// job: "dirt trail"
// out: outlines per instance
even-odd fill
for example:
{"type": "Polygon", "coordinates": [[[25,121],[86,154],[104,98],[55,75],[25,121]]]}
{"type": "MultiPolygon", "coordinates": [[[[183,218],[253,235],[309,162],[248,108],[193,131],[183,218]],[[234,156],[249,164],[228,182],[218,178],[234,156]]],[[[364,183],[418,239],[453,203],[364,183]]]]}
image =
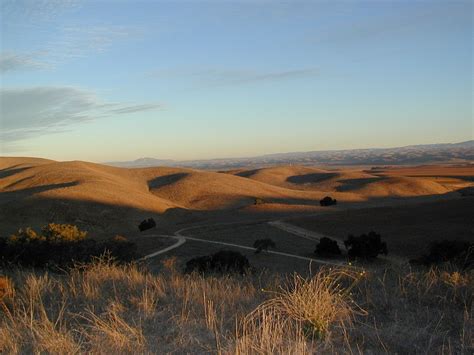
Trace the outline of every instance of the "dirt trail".
{"type": "MultiPolygon", "coordinates": [[[[198,228],[227,225],[241,224],[238,222],[236,223],[219,223],[208,225],[193,226],[184,228],[177,231],[172,235],[149,235],[152,237],[173,238],[177,240],[177,242],[170,246],[142,257],[140,260],[146,260],[168,252],[183,245],[187,240],[192,241],[226,246],[255,251],[256,248],[233,243],[207,240],[194,237],[191,235],[182,235],[183,232],[198,228]]],[[[345,248],[343,241],[336,238],[302,228],[280,220],[266,222],[271,226],[280,229],[290,234],[310,240],[318,241],[324,237],[329,237],[334,240],[336,240],[340,248],[345,248]]],[[[266,253],[313,262],[326,265],[347,265],[343,262],[331,261],[313,258],[287,253],[268,250],[266,253]]],[[[394,264],[402,264],[408,261],[406,259],[396,256],[380,256],[380,258],[394,264]]],[[[240,222],[244,224],[249,222],[240,222]]]]}
{"type": "MultiPolygon", "coordinates": [[[[185,228],[178,231],[173,235],[150,235],[149,237],[173,238],[178,241],[170,246],[150,254],[144,256],[139,260],[146,260],[152,258],[170,251],[183,245],[187,240],[205,243],[215,244],[254,251],[257,249],[252,247],[231,243],[216,241],[206,240],[189,236],[185,236],[181,234],[183,231],[195,228],[197,227],[188,227],[190,228],[185,228]]],[[[293,254],[275,251],[265,251],[265,253],[287,257],[328,265],[344,265],[344,263],[342,262],[329,261],[320,259],[311,258],[293,254]]]]}
{"type": "MultiPolygon", "coordinates": [[[[323,237],[331,238],[337,242],[340,248],[345,248],[344,242],[337,238],[302,228],[288,223],[281,220],[277,220],[268,222],[268,224],[274,227],[282,230],[286,232],[297,236],[303,238],[311,240],[319,241],[323,237]]],[[[390,262],[396,264],[402,264],[407,262],[408,260],[404,258],[397,256],[380,255],[379,258],[390,262]]]]}

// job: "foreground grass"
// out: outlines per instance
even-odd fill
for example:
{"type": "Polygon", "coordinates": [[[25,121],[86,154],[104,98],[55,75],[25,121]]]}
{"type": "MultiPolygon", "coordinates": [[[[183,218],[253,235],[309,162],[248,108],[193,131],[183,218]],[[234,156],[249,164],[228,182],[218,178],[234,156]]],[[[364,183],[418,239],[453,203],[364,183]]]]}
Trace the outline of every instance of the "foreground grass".
{"type": "Polygon", "coordinates": [[[8,271],[0,280],[0,353],[154,353],[301,354],[318,352],[331,353],[440,353],[467,354],[473,352],[473,306],[474,274],[452,270],[386,270],[374,273],[349,268],[321,269],[310,278],[303,278],[298,275],[288,278],[267,274],[248,276],[215,276],[185,275],[177,271],[173,259],[167,260],[161,274],[152,274],[139,265],[117,265],[104,257],[87,266],[77,267],[62,275],[21,270],[8,271]]]}

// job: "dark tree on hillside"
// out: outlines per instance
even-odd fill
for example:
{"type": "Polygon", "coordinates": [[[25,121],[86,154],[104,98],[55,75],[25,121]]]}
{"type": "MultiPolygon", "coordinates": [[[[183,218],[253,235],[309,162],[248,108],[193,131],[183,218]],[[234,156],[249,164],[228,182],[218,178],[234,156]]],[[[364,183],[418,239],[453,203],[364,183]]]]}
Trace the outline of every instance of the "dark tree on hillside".
{"type": "Polygon", "coordinates": [[[315,254],[319,255],[320,256],[327,257],[336,256],[341,254],[341,251],[338,245],[337,241],[331,239],[326,237],[322,237],[324,238],[321,238],[317,246],[316,247],[315,254]]]}
{"type": "Polygon", "coordinates": [[[358,237],[349,234],[348,238],[343,242],[348,250],[348,255],[352,257],[357,257],[367,259],[372,259],[376,258],[380,254],[387,255],[388,252],[386,243],[381,241],[381,236],[372,231],[367,234],[363,234],[358,237]]]}
{"type": "Polygon", "coordinates": [[[259,239],[254,242],[253,247],[256,248],[256,249],[255,253],[257,254],[264,250],[267,251],[269,247],[274,248],[276,248],[276,245],[272,239],[259,239]]]}
{"type": "Polygon", "coordinates": [[[329,196],[327,196],[320,200],[320,205],[323,206],[329,206],[338,204],[336,199],[333,199],[329,196]]]}
{"type": "Polygon", "coordinates": [[[145,220],[144,220],[140,223],[138,227],[140,231],[141,232],[155,227],[156,225],[156,223],[154,219],[153,218],[149,218],[145,220]]]}

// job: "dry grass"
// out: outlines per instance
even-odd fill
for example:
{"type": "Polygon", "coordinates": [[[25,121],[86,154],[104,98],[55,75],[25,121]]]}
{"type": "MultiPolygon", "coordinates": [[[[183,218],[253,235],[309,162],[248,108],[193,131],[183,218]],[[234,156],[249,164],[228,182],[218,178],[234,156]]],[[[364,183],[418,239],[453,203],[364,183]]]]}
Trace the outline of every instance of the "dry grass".
{"type": "MultiPolygon", "coordinates": [[[[386,171],[383,178],[358,169],[323,170],[310,167],[294,166],[265,168],[254,171],[241,171],[237,173],[249,178],[235,175],[189,169],[167,168],[126,169],[79,161],[67,162],[59,162],[26,158],[0,158],[0,169],[5,170],[6,176],[0,180],[0,191],[7,192],[5,200],[11,204],[10,209],[15,207],[26,211],[24,197],[32,195],[45,199],[44,208],[48,206],[47,200],[70,200],[78,204],[69,212],[55,206],[51,212],[57,218],[66,216],[78,216],[85,215],[78,212],[86,208],[88,204],[96,204],[141,210],[160,214],[171,208],[182,208],[194,210],[215,210],[239,207],[252,206],[256,197],[275,203],[277,209],[279,204],[312,210],[319,205],[319,200],[329,193],[340,201],[366,201],[369,197],[416,196],[442,194],[462,187],[473,186],[469,182],[457,179],[460,176],[453,176],[450,184],[442,183],[435,177],[415,177],[399,174],[392,176],[386,171]]],[[[86,219],[98,223],[104,218],[97,214],[87,215],[86,219]]],[[[474,169],[464,168],[461,172],[467,176],[474,176],[474,169]]],[[[32,221],[42,209],[38,208],[34,215],[28,216],[32,221]]],[[[262,209],[269,209],[272,204],[266,204],[262,209]]],[[[444,170],[439,168],[438,173],[442,174],[444,170]]],[[[418,175],[424,170],[419,168],[418,175]]]]}
{"type": "Polygon", "coordinates": [[[160,353],[285,354],[365,352],[470,354],[473,349],[473,306],[474,274],[447,269],[440,271],[386,270],[382,272],[362,273],[349,268],[321,269],[308,279],[295,275],[289,279],[267,274],[246,277],[185,275],[179,272],[176,259],[167,260],[159,274],[152,274],[138,265],[118,265],[106,258],[76,268],[65,274],[40,273],[26,270],[13,270],[0,279],[3,306],[0,315],[0,352],[9,353],[160,353]]]}
{"type": "Polygon", "coordinates": [[[313,352],[316,344],[330,341],[332,337],[330,332],[334,329],[343,332],[352,325],[355,314],[365,314],[354,302],[351,291],[366,273],[340,268],[335,269],[322,269],[311,278],[307,279],[295,274],[292,279],[276,291],[271,292],[271,297],[260,305],[243,320],[241,329],[236,346],[236,353],[240,354],[255,353],[304,354],[313,352]]]}

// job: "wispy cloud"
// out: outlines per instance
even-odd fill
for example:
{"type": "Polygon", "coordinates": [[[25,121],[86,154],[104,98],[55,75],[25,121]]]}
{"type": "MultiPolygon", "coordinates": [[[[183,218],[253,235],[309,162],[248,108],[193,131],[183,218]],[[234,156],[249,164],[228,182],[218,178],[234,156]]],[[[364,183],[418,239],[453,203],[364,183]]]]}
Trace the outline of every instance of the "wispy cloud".
{"type": "Polygon", "coordinates": [[[11,51],[0,53],[0,73],[37,69],[52,69],[72,59],[86,57],[93,54],[104,52],[110,48],[115,42],[137,34],[138,30],[125,27],[117,26],[90,26],[86,27],[76,26],[69,26],[58,29],[58,34],[54,36],[51,40],[38,46],[35,51],[28,53],[19,53],[11,51]]]}
{"type": "Polygon", "coordinates": [[[61,28],[60,33],[52,40],[44,45],[44,49],[50,53],[50,60],[57,62],[61,62],[71,58],[85,57],[90,54],[103,52],[110,48],[114,42],[129,37],[133,34],[138,33],[134,29],[126,27],[116,26],[104,26],[89,26],[85,27],[79,26],[70,26],[61,28]]]}
{"type": "Polygon", "coordinates": [[[45,62],[37,59],[44,55],[44,53],[22,54],[15,53],[11,52],[5,53],[0,53],[0,73],[3,73],[20,70],[26,70],[43,69],[51,67],[49,64],[45,62]]]}
{"type": "Polygon", "coordinates": [[[106,51],[116,43],[124,39],[140,37],[143,32],[139,27],[124,26],[100,22],[68,21],[66,25],[60,18],[66,13],[75,11],[85,1],[79,0],[5,0],[0,3],[0,11],[2,15],[2,36],[7,39],[11,36],[21,38],[30,34],[38,34],[38,42],[30,48],[28,52],[18,52],[8,46],[5,40],[0,57],[0,73],[8,73],[22,70],[41,69],[52,69],[72,59],[85,57],[106,51]]]}
{"type": "Polygon", "coordinates": [[[327,42],[336,44],[344,44],[364,40],[386,40],[392,35],[405,31],[408,35],[423,26],[430,24],[438,26],[451,26],[453,22],[458,20],[460,15],[470,19],[472,23],[472,2],[468,1],[459,1],[447,2],[442,1],[430,3],[430,6],[421,6],[423,3],[414,4],[410,12],[401,11],[397,11],[391,8],[390,2],[386,2],[374,3],[374,8],[381,10],[386,9],[391,11],[382,12],[379,16],[375,16],[369,20],[365,19],[357,22],[336,22],[334,26],[326,29],[326,30],[309,38],[309,42],[316,43],[327,42]]]}
{"type": "Polygon", "coordinates": [[[124,114],[154,110],[161,108],[163,106],[160,104],[140,104],[142,105],[137,105],[124,107],[115,109],[108,111],[109,113],[116,114],[124,114]]]}
{"type": "Polygon", "coordinates": [[[41,135],[61,132],[72,129],[76,125],[81,123],[115,115],[121,115],[159,109],[160,105],[155,103],[137,104],[128,104],[103,101],[94,92],[74,87],[35,87],[20,89],[4,89],[0,90],[1,127],[0,140],[10,142],[17,141],[41,135]]]}
{"type": "Polygon", "coordinates": [[[254,83],[275,81],[311,77],[319,75],[319,70],[315,68],[304,68],[302,69],[295,69],[276,71],[265,71],[241,69],[212,69],[197,71],[175,70],[161,70],[150,73],[151,77],[166,78],[179,78],[190,82],[198,86],[224,86],[241,85],[254,83]]]}
{"type": "Polygon", "coordinates": [[[29,25],[30,26],[36,26],[38,22],[49,21],[61,15],[65,11],[79,7],[83,1],[81,0],[3,0],[0,4],[0,9],[3,15],[4,22],[8,21],[9,23],[29,25]]]}

